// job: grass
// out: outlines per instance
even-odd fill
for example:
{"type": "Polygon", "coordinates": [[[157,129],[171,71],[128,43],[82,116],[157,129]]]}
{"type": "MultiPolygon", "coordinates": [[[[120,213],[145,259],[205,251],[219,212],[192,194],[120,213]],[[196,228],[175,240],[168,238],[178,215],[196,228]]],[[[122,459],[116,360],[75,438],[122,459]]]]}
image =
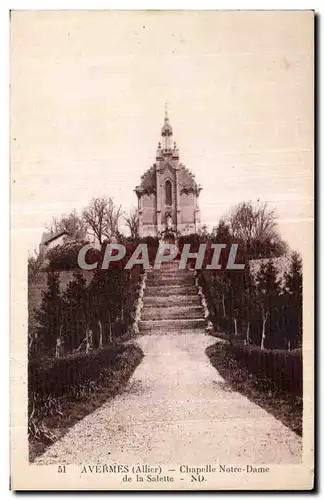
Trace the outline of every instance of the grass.
{"type": "Polygon", "coordinates": [[[46,449],[56,441],[64,436],[73,425],[98,408],[107,401],[121,392],[143,357],[143,353],[141,349],[134,344],[127,344],[125,353],[121,355],[109,372],[109,377],[103,382],[91,386],[91,390],[89,389],[79,392],[77,397],[75,394],[68,394],[59,398],[50,398],[49,411],[42,414],[42,418],[36,418],[36,432],[32,433],[29,438],[29,459],[32,463],[37,456],[41,455],[46,449]]]}
{"type": "Polygon", "coordinates": [[[302,434],[302,421],[303,409],[302,396],[297,396],[291,393],[285,392],[276,388],[271,380],[261,379],[252,374],[247,368],[239,364],[232,355],[230,344],[226,342],[219,342],[206,348],[206,353],[212,364],[233,390],[239,392],[245,396],[251,401],[263,408],[288,427],[301,436],[302,434]]]}

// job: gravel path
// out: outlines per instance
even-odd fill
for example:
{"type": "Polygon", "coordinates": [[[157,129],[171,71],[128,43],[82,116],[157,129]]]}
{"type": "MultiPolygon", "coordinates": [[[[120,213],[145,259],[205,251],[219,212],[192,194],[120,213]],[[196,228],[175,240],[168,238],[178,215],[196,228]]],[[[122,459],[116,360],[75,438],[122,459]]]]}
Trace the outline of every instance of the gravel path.
{"type": "Polygon", "coordinates": [[[208,345],[215,343],[215,339],[200,333],[152,335],[140,337],[138,341],[146,356],[131,378],[124,392],[73,426],[63,438],[54,444],[41,456],[36,459],[35,464],[68,463],[73,464],[120,463],[125,464],[144,463],[153,464],[163,463],[167,464],[184,463],[196,465],[221,462],[234,464],[301,463],[301,438],[264,410],[240,394],[229,389],[222,378],[212,366],[204,352],[208,345]]]}

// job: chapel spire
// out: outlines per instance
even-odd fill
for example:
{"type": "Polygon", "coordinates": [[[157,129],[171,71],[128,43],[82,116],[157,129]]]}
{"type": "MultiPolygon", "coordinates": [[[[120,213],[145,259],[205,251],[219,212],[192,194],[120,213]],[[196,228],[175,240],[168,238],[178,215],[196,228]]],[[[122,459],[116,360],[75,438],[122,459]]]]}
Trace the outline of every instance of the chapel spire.
{"type": "Polygon", "coordinates": [[[165,104],[165,117],[164,122],[167,123],[169,122],[168,113],[167,101],[165,104]]]}
{"type": "Polygon", "coordinates": [[[164,119],[161,131],[161,141],[157,146],[155,163],[145,172],[141,179],[140,185],[136,186],[135,191],[138,198],[138,232],[141,237],[152,236],[171,238],[175,241],[176,234],[188,234],[199,231],[200,225],[200,213],[198,203],[198,199],[200,188],[197,184],[193,174],[179,161],[179,151],[175,142],[173,144],[173,132],[168,113],[168,108],[165,104],[164,113],[164,119]]]}
{"type": "Polygon", "coordinates": [[[172,127],[170,124],[169,120],[168,113],[167,103],[165,103],[165,112],[164,123],[161,130],[162,142],[162,148],[165,150],[171,150],[173,132],[172,127]]]}

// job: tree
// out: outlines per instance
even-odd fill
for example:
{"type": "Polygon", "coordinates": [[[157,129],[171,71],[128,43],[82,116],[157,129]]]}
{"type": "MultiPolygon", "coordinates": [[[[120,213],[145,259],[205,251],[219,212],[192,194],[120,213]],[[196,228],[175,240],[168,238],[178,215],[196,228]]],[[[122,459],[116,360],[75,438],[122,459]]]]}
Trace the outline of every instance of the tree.
{"type": "Polygon", "coordinates": [[[230,329],[230,341],[232,341],[234,336],[235,338],[238,333],[238,320],[240,316],[241,309],[242,303],[242,292],[243,294],[242,286],[243,282],[242,277],[242,273],[238,273],[237,271],[225,271],[228,278],[229,288],[228,286],[227,301],[228,304],[227,309],[227,314],[233,323],[233,328],[230,329]]]}
{"type": "Polygon", "coordinates": [[[204,224],[198,232],[199,238],[200,238],[200,242],[206,242],[208,240],[209,236],[208,228],[206,224],[204,224]]]}
{"type": "Polygon", "coordinates": [[[85,223],[83,219],[77,214],[76,210],[73,210],[69,215],[63,215],[59,218],[53,217],[51,225],[47,227],[51,234],[56,234],[61,232],[66,231],[72,239],[77,240],[84,240],[86,237],[87,231],[85,223]]]}
{"type": "Polygon", "coordinates": [[[214,227],[211,234],[211,238],[214,243],[222,244],[226,244],[227,245],[231,243],[232,243],[233,239],[232,235],[230,231],[230,227],[229,223],[225,222],[224,219],[220,219],[218,225],[214,227]]]}
{"type": "Polygon", "coordinates": [[[118,238],[119,234],[119,227],[120,219],[123,214],[122,205],[116,206],[111,198],[102,197],[100,198],[93,198],[88,206],[83,213],[83,218],[88,228],[91,229],[95,236],[98,240],[100,245],[102,244],[105,236],[109,241],[114,237],[118,238]]]}
{"type": "Polygon", "coordinates": [[[287,250],[287,244],[283,241],[278,232],[275,211],[269,209],[267,203],[263,203],[255,205],[250,202],[242,202],[236,206],[229,217],[229,221],[230,231],[235,241],[242,245],[245,252],[250,256],[254,258],[268,258],[282,256],[287,250]]]}
{"type": "Polygon", "coordinates": [[[245,340],[248,345],[251,339],[250,336],[250,327],[253,319],[255,306],[255,286],[251,272],[249,262],[245,262],[244,270],[230,270],[226,271],[228,278],[228,301],[227,313],[234,323],[234,336],[238,334],[238,324],[242,330],[243,326],[246,327],[245,340]]]}
{"type": "Polygon", "coordinates": [[[44,262],[44,255],[41,253],[37,253],[36,249],[33,255],[29,255],[28,258],[28,280],[29,284],[34,283],[35,283],[37,275],[41,268],[44,262]]]}
{"type": "Polygon", "coordinates": [[[38,343],[37,331],[35,317],[36,310],[35,309],[36,301],[35,292],[35,288],[34,286],[37,282],[37,276],[41,269],[44,262],[44,255],[41,253],[37,253],[35,249],[33,256],[32,254],[28,256],[28,351],[30,356],[37,355],[38,343]]]}
{"type": "Polygon", "coordinates": [[[217,275],[215,271],[216,282],[216,286],[220,295],[221,295],[222,311],[224,317],[228,316],[227,315],[226,304],[226,299],[228,295],[230,288],[230,283],[226,271],[222,271],[224,272],[218,272],[217,275]]]}
{"type": "MultiPolygon", "coordinates": [[[[229,225],[224,219],[220,219],[218,225],[213,228],[210,237],[210,241],[214,244],[225,244],[227,248],[222,248],[220,255],[219,262],[221,269],[212,272],[211,282],[213,290],[213,295],[220,301],[221,305],[220,310],[216,306],[216,314],[220,319],[225,328],[228,328],[227,324],[229,319],[228,310],[230,298],[230,288],[231,290],[230,275],[226,269],[231,244],[233,241],[229,225]]],[[[236,329],[237,325],[234,320],[234,330],[236,329]]]]}
{"type": "Polygon", "coordinates": [[[243,315],[246,321],[246,344],[249,344],[251,342],[250,331],[251,324],[254,320],[256,305],[256,288],[254,280],[251,271],[249,262],[246,262],[244,270],[244,282],[242,294],[242,299],[243,315]]]}
{"type": "Polygon", "coordinates": [[[69,282],[63,294],[64,312],[64,339],[69,350],[77,349],[85,337],[86,335],[88,323],[88,314],[87,285],[85,279],[80,271],[75,271],[73,274],[73,280],[69,282]]]}
{"type": "Polygon", "coordinates": [[[298,252],[293,252],[291,256],[291,261],[290,268],[288,274],[286,271],[284,278],[285,284],[285,288],[288,293],[298,299],[300,302],[302,298],[302,261],[301,257],[298,252]]]}
{"type": "Polygon", "coordinates": [[[98,346],[113,341],[114,336],[118,327],[122,330],[119,334],[123,333],[127,326],[130,319],[131,310],[132,292],[131,285],[132,271],[125,270],[122,266],[117,266],[107,269],[109,270],[96,269],[93,278],[90,282],[88,296],[91,315],[89,319],[89,324],[96,336],[98,346]]]}
{"type": "Polygon", "coordinates": [[[285,331],[288,344],[288,349],[300,346],[302,341],[302,303],[303,301],[302,296],[303,292],[302,273],[302,260],[300,256],[297,252],[294,252],[291,257],[291,262],[289,272],[286,272],[284,276],[284,283],[286,304],[285,325],[285,331]]]}
{"type": "Polygon", "coordinates": [[[233,327],[233,319],[229,317],[229,306],[230,284],[228,274],[225,270],[203,270],[201,273],[201,283],[205,290],[206,297],[208,302],[211,315],[217,327],[229,334],[233,327]]]}
{"type": "Polygon", "coordinates": [[[261,344],[261,349],[264,349],[264,347],[266,336],[266,327],[269,316],[276,311],[278,304],[278,299],[280,292],[280,285],[277,279],[277,272],[271,259],[266,262],[262,262],[257,277],[257,301],[261,313],[262,321],[261,344]]]}
{"type": "Polygon", "coordinates": [[[220,219],[218,225],[214,227],[211,233],[210,238],[213,244],[219,244],[226,245],[226,247],[222,249],[220,255],[219,264],[221,265],[221,269],[226,269],[229,255],[232,243],[236,243],[234,240],[230,230],[230,224],[223,219],[220,219]]]}
{"type": "Polygon", "coordinates": [[[37,335],[43,346],[53,354],[57,343],[57,339],[60,338],[61,330],[63,323],[63,314],[62,299],[60,293],[60,287],[59,274],[52,272],[48,272],[47,277],[47,288],[42,294],[42,301],[39,309],[36,313],[36,319],[39,324],[37,330],[37,335]]]}
{"type": "MultiPolygon", "coordinates": [[[[63,245],[58,245],[49,250],[47,254],[46,253],[46,258],[49,262],[49,268],[52,270],[65,270],[74,269],[78,268],[78,258],[79,252],[83,246],[87,244],[87,241],[83,240],[75,240],[69,239],[62,244],[63,245]]],[[[92,248],[87,254],[87,262],[90,263],[95,262],[99,252],[92,248]]]]}
{"type": "Polygon", "coordinates": [[[131,238],[135,240],[139,237],[138,230],[138,213],[136,207],[132,207],[129,211],[125,216],[124,218],[126,223],[126,225],[129,229],[131,238]]]}

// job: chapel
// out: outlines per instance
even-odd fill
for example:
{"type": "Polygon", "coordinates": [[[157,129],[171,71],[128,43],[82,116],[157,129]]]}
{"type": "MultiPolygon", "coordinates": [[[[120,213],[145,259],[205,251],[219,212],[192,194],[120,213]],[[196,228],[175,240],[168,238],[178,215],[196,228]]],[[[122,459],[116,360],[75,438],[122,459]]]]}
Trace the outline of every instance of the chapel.
{"type": "Polygon", "coordinates": [[[166,107],[165,112],[164,123],[161,129],[161,140],[158,145],[156,153],[156,162],[142,175],[140,184],[135,189],[138,200],[138,228],[140,237],[157,236],[164,241],[175,242],[178,236],[197,232],[200,228],[200,211],[198,201],[202,187],[196,183],[195,176],[180,162],[178,149],[176,144],[173,140],[173,131],[166,107]]]}

